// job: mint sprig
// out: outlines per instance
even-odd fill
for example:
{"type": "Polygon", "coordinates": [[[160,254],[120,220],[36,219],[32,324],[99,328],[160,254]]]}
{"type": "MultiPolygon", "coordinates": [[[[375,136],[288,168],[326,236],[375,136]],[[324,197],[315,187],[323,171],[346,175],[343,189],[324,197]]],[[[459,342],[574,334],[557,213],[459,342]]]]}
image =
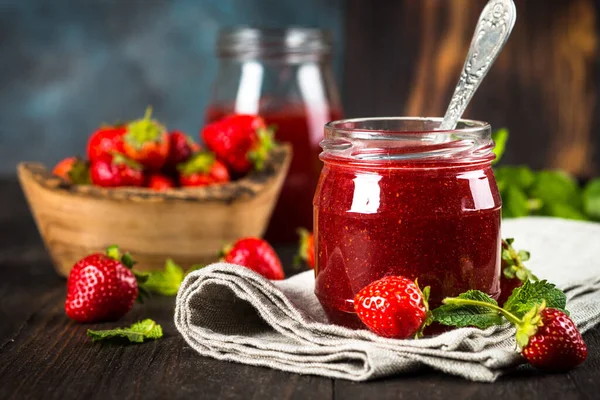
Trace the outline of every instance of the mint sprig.
{"type": "Polygon", "coordinates": [[[92,338],[92,342],[103,341],[118,341],[127,340],[132,343],[141,343],[147,340],[151,340],[161,338],[163,335],[162,327],[151,319],[146,319],[135,323],[127,328],[118,328],[107,330],[88,330],[87,335],[92,338]]]}
{"type": "MultiPolygon", "coordinates": [[[[533,171],[528,166],[501,166],[495,168],[495,176],[503,203],[502,214],[503,218],[513,218],[534,215],[548,216],[578,220],[595,220],[600,221],[600,179],[591,180],[583,189],[578,183],[574,177],[564,171],[552,170],[533,171]]],[[[508,138],[508,130],[501,129],[491,134],[497,146],[494,150],[496,157],[494,164],[498,162],[505,151],[508,138]]]]}
{"type": "Polygon", "coordinates": [[[142,283],[139,288],[151,293],[164,296],[175,296],[177,293],[185,277],[191,272],[204,267],[204,265],[192,265],[186,272],[177,264],[171,259],[166,259],[164,270],[160,271],[151,271],[142,273],[146,280],[142,283]]]}
{"type": "Polygon", "coordinates": [[[522,286],[515,289],[504,305],[503,308],[518,317],[522,317],[536,305],[539,305],[543,299],[547,307],[551,308],[555,308],[568,313],[566,309],[566,297],[564,293],[553,284],[543,279],[542,281],[534,282],[525,281],[522,286]]]}
{"type": "Polygon", "coordinates": [[[146,281],[143,283],[143,287],[150,292],[153,293],[165,296],[172,296],[176,295],[185,275],[183,269],[172,260],[168,258],[165,263],[164,271],[154,271],[146,273],[147,277],[146,281]]]}
{"type": "Polygon", "coordinates": [[[538,310],[545,307],[555,308],[566,312],[566,295],[554,285],[545,281],[527,282],[515,289],[503,307],[499,307],[495,300],[486,294],[476,290],[471,290],[462,294],[455,298],[447,298],[443,300],[443,305],[433,310],[433,320],[444,325],[459,327],[473,326],[484,329],[494,325],[499,325],[508,321],[519,327],[527,319],[527,315],[534,309],[538,310]]]}
{"type": "MultiPolygon", "coordinates": [[[[444,325],[459,327],[473,326],[484,329],[494,325],[499,325],[503,323],[503,318],[497,311],[477,304],[455,304],[449,303],[432,310],[433,320],[444,325]]],[[[489,304],[497,307],[497,302],[485,293],[475,290],[470,290],[458,296],[458,299],[465,300],[475,301],[489,304]]]]}

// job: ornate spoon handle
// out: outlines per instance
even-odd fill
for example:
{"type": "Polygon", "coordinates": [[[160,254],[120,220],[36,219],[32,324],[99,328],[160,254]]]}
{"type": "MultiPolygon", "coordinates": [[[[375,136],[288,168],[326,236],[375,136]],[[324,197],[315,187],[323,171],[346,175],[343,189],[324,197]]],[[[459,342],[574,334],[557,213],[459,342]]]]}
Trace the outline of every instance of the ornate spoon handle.
{"type": "Polygon", "coordinates": [[[506,42],[513,28],[516,18],[516,8],[512,0],[490,0],[480,15],[464,66],[450,103],[439,129],[444,130],[454,129],[458,120],[462,115],[477,89],[506,42]]]}

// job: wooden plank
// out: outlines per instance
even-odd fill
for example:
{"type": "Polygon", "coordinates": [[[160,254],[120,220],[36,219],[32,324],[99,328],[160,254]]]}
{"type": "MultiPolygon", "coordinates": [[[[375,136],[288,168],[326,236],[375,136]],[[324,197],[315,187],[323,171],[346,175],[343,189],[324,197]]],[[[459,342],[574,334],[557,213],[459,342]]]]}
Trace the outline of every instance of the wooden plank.
{"type": "Polygon", "coordinates": [[[432,371],[420,372],[414,374],[365,383],[356,383],[339,380],[335,380],[335,399],[342,399],[365,400],[374,398],[375,392],[378,400],[392,399],[397,400],[404,399],[411,400],[416,397],[429,400],[464,399],[527,399],[532,400],[559,399],[564,400],[585,398],[592,399],[597,398],[597,394],[600,390],[600,383],[597,378],[600,374],[600,354],[598,350],[600,345],[600,326],[585,334],[584,338],[589,347],[590,353],[585,363],[580,367],[568,373],[556,374],[550,374],[537,371],[527,367],[517,369],[509,375],[502,377],[494,384],[468,382],[462,379],[440,374],[432,371]]]}
{"type": "MultiPolygon", "coordinates": [[[[596,156],[600,148],[598,90],[599,83],[598,20],[600,2],[593,0],[538,2],[519,0],[517,24],[508,44],[477,93],[465,116],[489,121],[494,127],[509,127],[511,136],[505,162],[512,164],[526,163],[535,168],[561,168],[583,177],[600,174],[600,158],[596,156]]],[[[441,116],[444,112],[461,69],[478,16],[487,0],[456,0],[445,2],[435,0],[380,2],[349,0],[347,5],[344,86],[346,114],[352,116],[416,115],[423,116],[441,116]]]]}
{"type": "Polygon", "coordinates": [[[117,323],[81,325],[68,320],[63,311],[64,288],[61,284],[55,291],[53,298],[35,312],[13,340],[0,348],[0,398],[107,398],[166,398],[175,399],[193,396],[204,398],[243,398],[254,399],[278,398],[287,399],[313,399],[330,398],[332,394],[332,384],[330,379],[291,374],[269,369],[224,362],[202,357],[186,345],[174,327],[172,314],[174,305],[174,298],[156,298],[144,305],[136,305],[133,311],[117,323]],[[143,344],[127,346],[92,344],[85,333],[88,328],[93,329],[125,325],[150,316],[163,326],[165,334],[163,339],[143,344]]]}

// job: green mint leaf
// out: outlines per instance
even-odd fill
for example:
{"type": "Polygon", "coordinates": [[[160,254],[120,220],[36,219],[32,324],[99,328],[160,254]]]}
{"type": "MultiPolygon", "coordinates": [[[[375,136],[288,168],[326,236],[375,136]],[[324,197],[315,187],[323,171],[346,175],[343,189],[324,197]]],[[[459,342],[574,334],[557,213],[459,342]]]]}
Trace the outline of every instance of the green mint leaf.
{"type": "Polygon", "coordinates": [[[509,137],[509,132],[506,128],[502,128],[492,133],[492,138],[495,142],[495,146],[493,151],[496,157],[492,164],[498,163],[501,159],[504,153],[506,148],[506,144],[509,137]]]}
{"type": "Polygon", "coordinates": [[[517,186],[510,186],[500,193],[503,201],[502,214],[503,218],[516,218],[526,216],[530,214],[528,203],[528,199],[524,191],[517,186]]]}
{"type": "Polygon", "coordinates": [[[170,259],[165,262],[165,267],[163,271],[153,271],[147,273],[148,279],[143,283],[143,287],[150,292],[165,296],[172,296],[176,295],[183,280],[184,276],[184,272],[182,268],[170,259]]]}
{"type": "Polygon", "coordinates": [[[125,339],[132,343],[141,343],[148,339],[156,339],[161,338],[163,334],[161,326],[151,319],[145,319],[145,320],[137,322],[126,328],[117,328],[109,330],[88,330],[87,334],[94,342],[99,341],[113,341],[125,339]]]}
{"type": "Polygon", "coordinates": [[[600,177],[589,182],[586,186],[583,192],[583,206],[586,214],[592,219],[596,220],[600,220],[600,177]]]}
{"type": "Polygon", "coordinates": [[[546,280],[534,282],[525,281],[521,287],[516,288],[503,306],[504,309],[518,317],[521,318],[536,305],[541,304],[542,300],[546,300],[546,306],[550,308],[556,308],[566,312],[566,297],[564,293],[546,280]]]}
{"type": "Polygon", "coordinates": [[[503,166],[495,169],[494,173],[500,190],[503,191],[509,187],[516,187],[525,191],[531,187],[535,181],[535,174],[528,166],[503,166]]]}
{"type": "Polygon", "coordinates": [[[551,205],[556,204],[564,204],[569,205],[575,209],[579,209],[581,205],[581,191],[578,184],[573,177],[562,171],[541,171],[536,175],[536,179],[529,192],[531,197],[541,200],[544,206],[542,212],[544,215],[548,212],[547,208],[551,205]]]}
{"type": "MultiPolygon", "coordinates": [[[[503,317],[497,312],[486,307],[470,305],[465,305],[445,304],[433,310],[433,320],[444,325],[459,327],[473,326],[484,329],[494,325],[499,325],[504,323],[503,317]]],[[[488,303],[495,306],[497,305],[496,301],[485,293],[475,290],[470,290],[458,296],[459,299],[473,300],[488,303]]]]}

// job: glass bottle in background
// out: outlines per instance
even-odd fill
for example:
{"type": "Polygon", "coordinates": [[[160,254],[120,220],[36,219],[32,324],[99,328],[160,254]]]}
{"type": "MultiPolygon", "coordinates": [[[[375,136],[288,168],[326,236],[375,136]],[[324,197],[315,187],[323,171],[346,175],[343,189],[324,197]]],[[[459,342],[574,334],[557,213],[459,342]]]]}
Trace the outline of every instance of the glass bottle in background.
{"type": "Polygon", "coordinates": [[[206,124],[230,114],[260,114],[268,124],[276,126],[276,140],[293,144],[293,157],[288,174],[265,237],[272,242],[291,242],[297,240],[296,228],[301,227],[312,229],[312,200],[322,165],[318,157],[325,123],[342,118],[340,99],[331,66],[332,40],[330,34],[324,30],[301,28],[277,29],[235,28],[220,31],[217,41],[218,74],[214,82],[212,96],[206,112],[206,124]]]}

